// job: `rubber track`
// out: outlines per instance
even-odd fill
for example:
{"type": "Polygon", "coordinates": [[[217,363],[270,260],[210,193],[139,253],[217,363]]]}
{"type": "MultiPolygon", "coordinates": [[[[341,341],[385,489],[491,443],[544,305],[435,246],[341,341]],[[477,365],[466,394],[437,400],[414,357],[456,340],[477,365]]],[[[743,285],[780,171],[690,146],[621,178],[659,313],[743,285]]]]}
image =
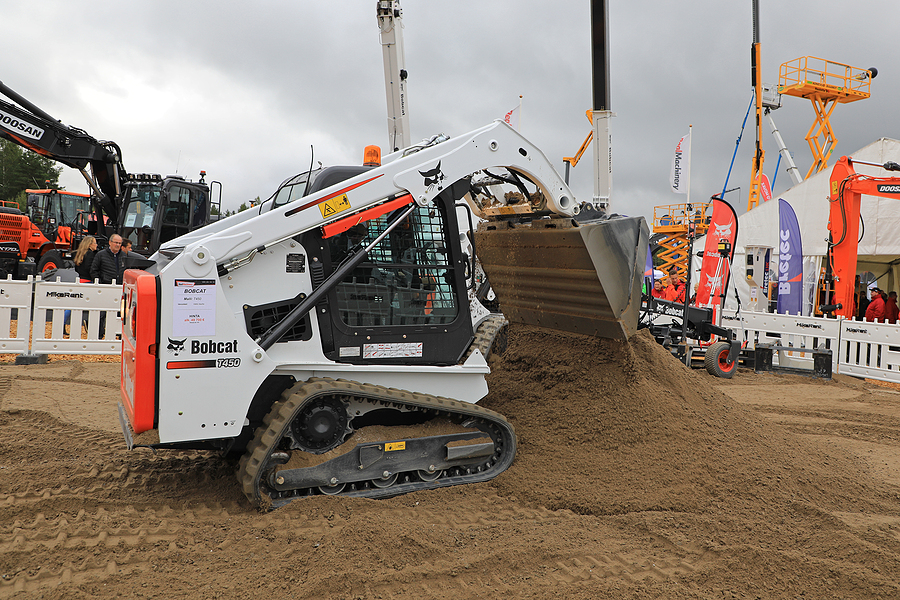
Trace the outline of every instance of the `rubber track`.
{"type": "MultiPolygon", "coordinates": [[[[505,335],[504,327],[509,326],[509,321],[501,314],[492,314],[483,320],[479,326],[475,334],[475,338],[459,364],[463,364],[471,355],[476,349],[480,351],[486,360],[489,358],[496,338],[500,335],[505,335]]],[[[505,339],[503,339],[501,346],[497,352],[499,356],[505,349],[505,339]]]]}
{"type": "Polygon", "coordinates": [[[373,498],[394,496],[415,491],[490,480],[513,464],[516,444],[512,425],[500,414],[473,404],[447,398],[339,379],[314,378],[294,385],[282,394],[282,399],[273,405],[240,461],[237,476],[244,493],[253,505],[276,508],[296,498],[271,499],[259,491],[259,479],[272,451],[281,440],[293,417],[301,406],[315,397],[336,394],[383,402],[420,410],[427,410],[475,418],[492,424],[499,428],[503,438],[500,458],[489,470],[468,474],[445,476],[431,482],[422,481],[402,482],[389,487],[346,491],[339,495],[373,498]]]}

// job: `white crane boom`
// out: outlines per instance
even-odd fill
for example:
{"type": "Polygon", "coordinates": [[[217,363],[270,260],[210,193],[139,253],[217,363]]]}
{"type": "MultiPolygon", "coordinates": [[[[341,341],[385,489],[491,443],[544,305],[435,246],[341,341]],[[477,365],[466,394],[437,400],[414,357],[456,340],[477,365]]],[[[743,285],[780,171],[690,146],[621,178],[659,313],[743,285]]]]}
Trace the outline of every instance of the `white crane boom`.
{"type": "Polygon", "coordinates": [[[383,54],[388,115],[389,147],[388,153],[393,152],[410,146],[410,140],[407,89],[406,88],[407,72],[405,68],[402,29],[402,11],[399,0],[379,0],[377,4],[377,17],[380,30],[383,54]]]}

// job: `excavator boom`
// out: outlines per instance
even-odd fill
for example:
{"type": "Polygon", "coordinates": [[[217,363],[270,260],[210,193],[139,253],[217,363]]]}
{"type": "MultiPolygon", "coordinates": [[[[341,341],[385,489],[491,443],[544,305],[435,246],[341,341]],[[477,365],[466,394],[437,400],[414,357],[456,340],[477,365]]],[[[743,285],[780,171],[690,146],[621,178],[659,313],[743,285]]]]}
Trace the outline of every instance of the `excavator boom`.
{"type": "Polygon", "coordinates": [[[98,222],[104,222],[103,213],[113,226],[119,215],[114,201],[120,194],[127,174],[121,164],[121,152],[115,143],[99,141],[80,129],[65,125],[1,82],[0,93],[17,104],[0,100],[0,137],[27,149],[80,171],[99,199],[99,207],[103,212],[97,214],[98,222]]]}
{"type": "MultiPolygon", "coordinates": [[[[828,228],[830,235],[828,254],[829,268],[833,282],[833,293],[823,310],[848,318],[856,317],[855,280],[858,254],[861,195],[868,195],[900,199],[900,177],[874,177],[860,174],[855,171],[852,157],[842,156],[833,168],[830,180],[830,208],[828,228]]],[[[890,171],[900,171],[900,164],[889,162],[880,164],[855,162],[874,165],[890,171]]]]}

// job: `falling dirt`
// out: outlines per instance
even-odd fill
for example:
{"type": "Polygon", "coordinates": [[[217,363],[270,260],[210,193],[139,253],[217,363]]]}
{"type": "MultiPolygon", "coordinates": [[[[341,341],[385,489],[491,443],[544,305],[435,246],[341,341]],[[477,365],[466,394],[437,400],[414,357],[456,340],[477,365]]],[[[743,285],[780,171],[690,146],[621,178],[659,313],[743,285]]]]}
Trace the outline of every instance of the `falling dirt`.
{"type": "Polygon", "coordinates": [[[0,365],[0,598],[425,598],[464,600],[479,598],[892,598],[900,596],[900,392],[873,383],[838,376],[833,381],[741,370],[729,381],[683,367],[642,331],[628,344],[518,326],[512,329],[506,354],[492,358],[489,395],[481,404],[506,415],[517,430],[518,454],[512,467],[493,481],[375,501],[320,496],[264,514],[251,508],[242,495],[230,464],[212,453],[126,451],[117,420],[119,364],[59,360],[32,366],[0,365]]]}

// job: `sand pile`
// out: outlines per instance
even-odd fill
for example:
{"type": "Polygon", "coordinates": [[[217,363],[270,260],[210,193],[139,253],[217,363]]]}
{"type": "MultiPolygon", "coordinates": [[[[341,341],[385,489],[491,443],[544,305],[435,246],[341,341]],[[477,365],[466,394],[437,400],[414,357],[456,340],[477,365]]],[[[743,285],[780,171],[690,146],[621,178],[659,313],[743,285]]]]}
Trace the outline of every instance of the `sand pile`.
{"type": "Polygon", "coordinates": [[[726,502],[749,508],[755,503],[824,501],[836,505],[864,502],[865,492],[857,477],[847,477],[814,448],[739,405],[711,386],[715,381],[704,372],[692,372],[656,343],[645,329],[626,343],[517,325],[510,333],[509,350],[494,361],[489,382],[491,392],[482,404],[507,416],[515,427],[519,442],[518,456],[508,475],[494,484],[505,493],[523,496],[554,509],[565,508],[584,514],[608,514],[652,510],[687,512],[705,511],[726,502]]]}

